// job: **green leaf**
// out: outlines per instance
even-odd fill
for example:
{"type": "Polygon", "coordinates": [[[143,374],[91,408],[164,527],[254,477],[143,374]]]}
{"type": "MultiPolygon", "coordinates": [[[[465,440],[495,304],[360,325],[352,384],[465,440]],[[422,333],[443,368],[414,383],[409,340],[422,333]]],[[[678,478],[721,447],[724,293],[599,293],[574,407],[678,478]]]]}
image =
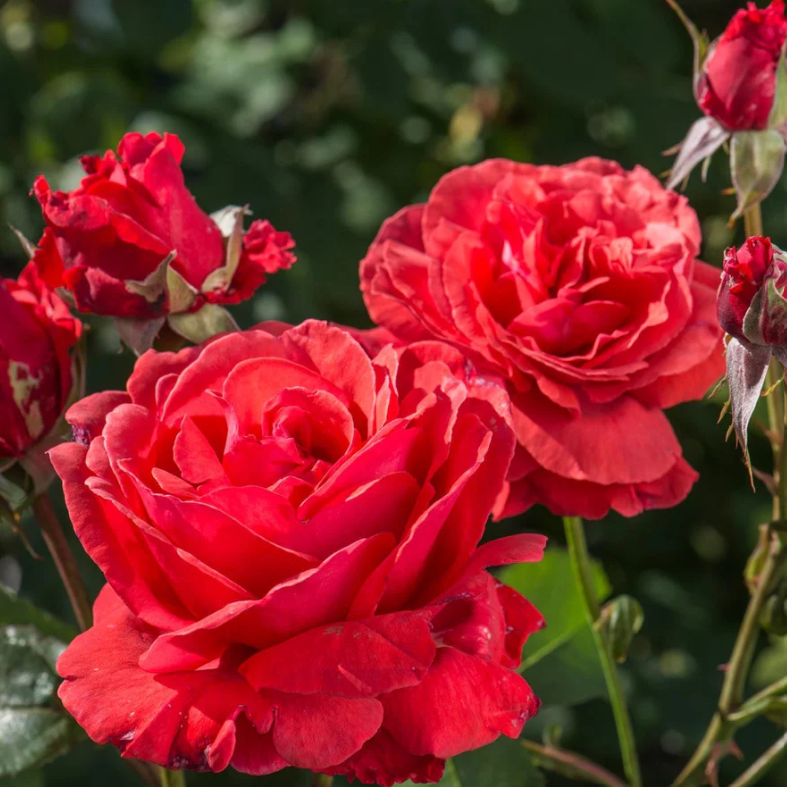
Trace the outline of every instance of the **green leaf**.
{"type": "Polygon", "coordinates": [[[0,585],[0,626],[17,625],[32,625],[42,634],[67,642],[74,638],[77,632],[73,627],[57,619],[25,599],[19,597],[7,588],[0,585]]]}
{"type": "MultiPolygon", "coordinates": [[[[597,696],[605,696],[605,684],[593,639],[592,632],[586,620],[582,598],[574,582],[568,552],[560,548],[548,548],[541,563],[507,567],[500,575],[501,580],[525,596],[541,611],[547,622],[547,627],[530,638],[523,651],[522,672],[545,705],[566,704],[577,704],[597,696]]],[[[602,601],[612,590],[601,565],[594,561],[592,569],[596,594],[602,601]]]]}
{"type": "Polygon", "coordinates": [[[559,705],[567,706],[580,704],[594,698],[607,696],[606,685],[592,632],[589,626],[583,626],[567,641],[555,649],[547,653],[545,657],[527,667],[523,674],[545,707],[559,705]]]}
{"type": "Polygon", "coordinates": [[[66,752],[83,739],[83,734],[74,720],[64,712],[56,697],[56,690],[59,680],[55,671],[55,661],[65,646],[56,639],[43,636],[31,626],[8,626],[0,630],[0,777],[13,776],[26,769],[39,767],[66,752]]]}
{"type": "MultiPolygon", "coordinates": [[[[518,741],[501,736],[492,744],[460,755],[447,761],[444,775],[439,783],[440,787],[542,787],[546,784],[544,775],[535,767],[529,754],[518,741]]],[[[402,787],[409,787],[414,784],[408,781],[402,787]]]]}

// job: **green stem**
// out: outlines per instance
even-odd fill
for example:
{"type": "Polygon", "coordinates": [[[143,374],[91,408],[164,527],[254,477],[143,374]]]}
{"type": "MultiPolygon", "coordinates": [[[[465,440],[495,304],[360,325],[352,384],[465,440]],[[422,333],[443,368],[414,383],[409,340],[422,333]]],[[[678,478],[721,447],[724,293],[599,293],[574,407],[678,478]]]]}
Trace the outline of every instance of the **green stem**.
{"type": "Polygon", "coordinates": [[[766,752],[735,781],[729,787],[749,787],[755,784],[781,760],[787,753],[787,732],[782,737],[777,740],[766,752]]]}
{"type": "Polygon", "coordinates": [[[744,229],[747,237],[763,235],[763,224],[760,203],[744,212],[744,229]]]}
{"type": "Polygon", "coordinates": [[[783,694],[787,694],[787,677],[784,677],[765,688],[753,696],[747,701],[746,705],[758,703],[769,698],[778,696],[783,694]]]}
{"type": "Polygon", "coordinates": [[[159,771],[159,767],[151,763],[132,759],[125,759],[124,761],[139,775],[144,782],[152,787],[160,787],[159,771]]]}
{"type": "Polygon", "coordinates": [[[607,787],[629,787],[616,776],[605,769],[580,755],[552,746],[546,746],[527,740],[520,740],[521,745],[532,754],[534,763],[545,769],[550,770],[573,779],[582,780],[607,787]]]}
{"type": "Polygon", "coordinates": [[[587,620],[591,628],[601,664],[614,716],[625,773],[632,787],[641,787],[642,782],[633,731],[617,667],[606,639],[598,624],[600,616],[600,603],[595,591],[592,574],[591,560],[587,547],[582,520],[578,517],[564,517],[564,523],[573,572],[583,600],[587,620]]]}
{"type": "Polygon", "coordinates": [[[186,787],[186,782],[185,773],[180,770],[170,770],[163,768],[160,769],[161,783],[161,787],[186,787]]]}
{"type": "Polygon", "coordinates": [[[80,629],[85,630],[92,625],[92,610],[88,595],[69,545],[50,500],[46,493],[37,496],[32,503],[32,510],[65,588],[80,629]]]}
{"type": "Polygon", "coordinates": [[[330,787],[333,783],[333,777],[329,775],[325,774],[317,773],[313,781],[313,787],[330,787]]]}

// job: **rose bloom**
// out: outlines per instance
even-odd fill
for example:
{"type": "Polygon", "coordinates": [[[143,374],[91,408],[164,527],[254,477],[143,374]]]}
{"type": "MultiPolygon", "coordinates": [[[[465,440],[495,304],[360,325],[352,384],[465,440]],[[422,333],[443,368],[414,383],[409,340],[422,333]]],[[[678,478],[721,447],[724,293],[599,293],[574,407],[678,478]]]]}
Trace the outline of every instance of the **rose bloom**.
{"type": "Polygon", "coordinates": [[[61,701],[96,742],[115,744],[127,756],[174,768],[220,771],[228,766],[250,774],[267,774],[289,765],[385,785],[404,780],[438,781],[444,759],[504,736],[516,737],[539,703],[516,669],[524,640],[544,623],[530,603],[484,571],[490,565],[541,559],[545,538],[527,533],[478,545],[513,452],[514,438],[504,419],[505,391],[490,384],[474,388],[451,375],[463,365],[460,353],[432,341],[396,351],[389,344],[373,360],[346,331],[314,321],[229,334],[177,354],[148,352],[139,360],[125,392],[98,393],[77,404],[68,414],[77,440],[51,452],[77,534],[108,580],[95,606],[95,626],[72,642],[58,663],[61,701]]]}
{"type": "Polygon", "coordinates": [[[173,135],[128,133],[122,138],[116,154],[108,150],[104,156],[84,156],[80,161],[87,175],[72,192],[53,191],[43,176],[36,179],[33,189],[47,225],[34,259],[50,287],[67,287],[80,311],[118,317],[153,318],[173,312],[171,297],[163,275],[160,282],[149,282],[171,253],[175,253],[171,266],[188,285],[190,296],[187,311],[197,311],[204,303],[233,304],[250,297],[265,280],[265,275],[291,266],[295,259],[289,250],[294,244],[289,234],[275,231],[268,221],[255,220],[244,235],[239,263],[229,282],[215,279],[226,260],[225,239],[217,222],[201,210],[185,185],[181,164],[185,146],[173,135]],[[147,292],[140,286],[148,280],[147,292]]]}
{"type": "Polygon", "coordinates": [[[21,458],[33,445],[47,436],[61,418],[74,383],[70,351],[81,335],[81,323],[71,315],[66,304],[41,281],[35,267],[29,264],[17,279],[0,279],[0,428],[0,465],[6,465],[6,460],[21,458]]]}
{"type": "Polygon", "coordinates": [[[425,205],[409,206],[385,222],[361,264],[361,286],[371,318],[406,343],[434,337],[451,343],[466,356],[469,376],[499,375],[507,380],[518,447],[509,474],[509,484],[497,504],[496,516],[508,516],[541,502],[556,514],[601,518],[611,508],[629,517],[648,509],[673,506],[687,495],[697,476],[682,457],[681,448],[662,409],[684,401],[700,398],[725,369],[714,303],[719,271],[695,259],[700,245],[699,222],[683,197],[666,190],[642,167],[628,173],[615,163],[594,158],[554,168],[494,160],[452,171],[437,184],[425,205]]]}
{"type": "Polygon", "coordinates": [[[724,259],[722,281],[719,289],[717,306],[719,322],[727,333],[742,342],[781,347],[787,345],[787,327],[784,323],[784,289],[787,284],[787,258],[781,250],[774,248],[769,238],[755,236],[747,238],[738,251],[733,247],[726,250],[724,259]],[[772,282],[778,297],[775,303],[765,298],[754,300],[772,282]],[[744,328],[744,319],[753,304],[757,319],[747,320],[744,328]]]}
{"type": "Polygon", "coordinates": [[[698,104],[703,113],[714,118],[729,131],[761,130],[767,128],[776,90],[776,67],[784,68],[783,50],[787,32],[787,20],[784,15],[785,7],[783,0],[774,0],[767,8],[760,10],[753,2],[737,12],[722,35],[712,43],[701,69],[695,90],[698,104]]]}

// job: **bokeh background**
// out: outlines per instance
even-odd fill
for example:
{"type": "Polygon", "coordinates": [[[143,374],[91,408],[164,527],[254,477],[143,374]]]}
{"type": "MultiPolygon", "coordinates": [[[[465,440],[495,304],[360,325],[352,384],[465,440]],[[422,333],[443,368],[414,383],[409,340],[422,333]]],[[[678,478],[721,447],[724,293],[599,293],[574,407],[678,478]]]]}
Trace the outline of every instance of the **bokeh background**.
{"type": "MultiPolygon", "coordinates": [[[[368,324],[357,284],[357,264],[383,219],[405,204],[422,200],[444,171],[491,156],[555,165],[595,154],[662,173],[670,164],[660,153],[680,140],[698,112],[690,96],[691,43],[664,0],[8,0],[0,3],[0,273],[14,276],[24,261],[9,224],[38,239],[41,217],[28,192],[35,175],[44,172],[54,187],[71,188],[79,181],[78,155],[114,147],[126,129],[174,131],[186,142],[186,181],[205,210],[243,203],[296,238],[299,261],[292,270],[273,276],[254,300],[234,310],[242,327],[264,319],[323,318],[363,327],[368,324]]],[[[769,517],[769,500],[761,485],[752,493],[739,455],[717,422],[719,400],[678,407],[670,413],[690,462],[702,478],[684,505],[631,520],[614,517],[589,525],[590,548],[603,565],[614,592],[637,596],[645,609],[645,623],[624,670],[647,785],[665,785],[687,759],[710,717],[747,594],[740,575],[761,523],[769,517]]],[[[612,717],[596,673],[576,642],[525,672],[546,705],[525,731],[532,739],[562,731],[562,744],[619,771],[612,717]]],[[[113,752],[85,745],[39,772],[1,781],[2,787],[57,787],[139,783],[113,752]]],[[[0,581],[57,615],[71,620],[67,602],[50,561],[33,559],[12,532],[0,532],[0,581]]],[[[705,260],[719,265],[723,247],[742,238],[742,228],[726,226],[733,206],[725,155],[717,154],[706,184],[693,177],[686,192],[702,220],[705,260]]],[[[90,332],[90,390],[122,387],[134,359],[120,350],[110,327],[97,321],[90,332]]],[[[564,595],[569,576],[540,573],[521,580],[551,613],[555,632],[576,609],[564,595]]],[[[718,35],[739,3],[719,0],[685,0],[683,6],[700,26],[718,35]]],[[[763,638],[753,673],[753,688],[787,672],[787,644],[763,638]]],[[[290,771],[263,780],[233,775],[189,777],[189,785],[306,785],[305,775],[290,771]]],[[[765,207],[765,226],[776,242],[787,243],[787,181],[779,185],[765,207]]],[[[496,535],[517,529],[542,530],[562,544],[561,523],[543,511],[533,512],[494,527],[496,535]]],[[[763,721],[744,730],[737,740],[750,762],[777,736],[773,726],[763,721]]],[[[543,785],[543,777],[523,768],[499,777],[497,787],[543,785]]],[[[754,463],[768,470],[770,456],[763,438],[753,438],[754,463]]],[[[476,784],[467,774],[490,766],[468,761],[453,783],[476,784]]],[[[93,593],[100,587],[100,574],[79,551],[93,593]]],[[[787,784],[784,767],[761,782],[772,787],[787,784]]],[[[722,769],[723,784],[742,768],[731,759],[722,769]]],[[[24,523],[34,548],[45,554],[32,522],[24,523]]],[[[568,784],[550,773],[548,785],[568,784]]]]}

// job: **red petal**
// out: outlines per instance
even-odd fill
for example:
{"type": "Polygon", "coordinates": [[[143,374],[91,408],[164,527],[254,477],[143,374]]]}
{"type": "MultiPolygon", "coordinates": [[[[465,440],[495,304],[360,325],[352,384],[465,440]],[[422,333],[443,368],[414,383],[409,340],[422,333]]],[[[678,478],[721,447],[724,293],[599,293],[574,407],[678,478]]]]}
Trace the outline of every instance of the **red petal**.
{"type": "Polygon", "coordinates": [[[159,672],[196,667],[216,657],[229,643],[240,642],[259,649],[268,647],[316,626],[343,619],[362,581],[392,546],[392,537],[388,534],[381,535],[353,544],[332,556],[315,569],[303,573],[276,587],[263,599],[232,605],[181,630],[159,637],[142,660],[146,669],[159,672]]]}
{"type": "Polygon", "coordinates": [[[107,580],[133,611],[148,623],[166,629],[175,629],[188,624],[190,615],[180,601],[138,529],[112,505],[96,497],[85,484],[91,475],[85,464],[87,450],[84,446],[72,443],[59,445],[50,452],[50,458],[56,471],[62,480],[67,507],[77,535],[88,553],[103,572],[107,580]]]}
{"type": "Polygon", "coordinates": [[[392,787],[393,784],[409,780],[416,783],[430,783],[439,782],[443,775],[445,762],[430,755],[422,756],[413,755],[402,748],[388,732],[381,730],[356,753],[343,763],[325,771],[330,774],[347,776],[350,783],[355,779],[362,783],[392,787]]]}
{"type": "Polygon", "coordinates": [[[226,725],[245,715],[262,734],[269,730],[274,718],[271,700],[256,694],[229,664],[197,672],[181,673],[161,677],[142,671],[137,661],[157,633],[132,615],[107,586],[96,603],[96,625],[73,641],[58,661],[58,671],[65,679],[58,692],[65,706],[95,742],[117,745],[125,756],[154,762],[165,767],[205,770],[213,766],[226,767],[227,753],[220,744],[219,755],[210,756],[213,743],[226,737],[226,725]]]}
{"type": "Polygon", "coordinates": [[[446,758],[492,743],[501,733],[513,738],[518,737],[526,720],[537,712],[538,702],[529,686],[520,675],[486,660],[470,656],[450,647],[439,648],[435,661],[421,684],[385,695],[382,699],[385,710],[384,727],[406,750],[416,754],[446,758]]]}
{"type": "Polygon", "coordinates": [[[429,612],[417,611],[395,613],[359,621],[340,622],[313,629],[260,652],[250,658],[241,668],[241,672],[256,690],[273,689],[300,694],[327,694],[348,697],[373,697],[396,689],[417,685],[424,677],[435,656],[435,648],[429,625],[429,612]]]}

